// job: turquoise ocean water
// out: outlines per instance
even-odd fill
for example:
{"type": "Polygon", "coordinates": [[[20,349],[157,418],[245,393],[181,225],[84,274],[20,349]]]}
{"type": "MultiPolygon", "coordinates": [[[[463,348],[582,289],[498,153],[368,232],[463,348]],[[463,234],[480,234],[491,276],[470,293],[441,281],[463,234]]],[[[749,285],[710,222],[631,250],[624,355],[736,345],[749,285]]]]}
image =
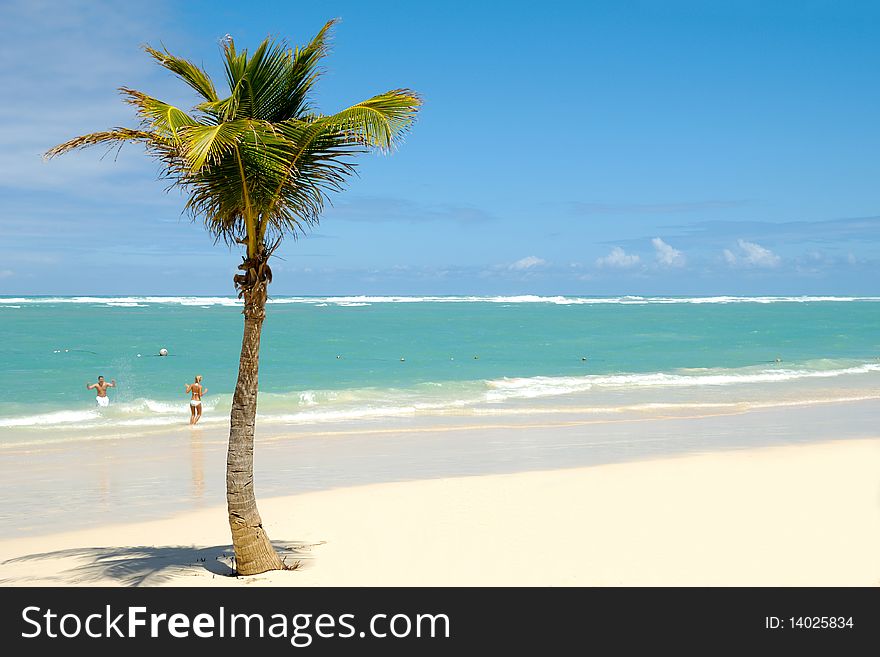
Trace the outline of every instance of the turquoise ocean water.
{"type": "MultiPolygon", "coordinates": [[[[637,406],[656,408],[706,404],[870,398],[880,395],[880,298],[796,297],[733,298],[427,297],[273,297],[268,305],[261,355],[259,416],[266,424],[320,424],[414,414],[520,413],[577,403],[578,408],[608,412],[637,406]]],[[[4,392],[0,407],[0,445],[49,442],[98,435],[118,435],[182,424],[188,416],[184,386],[196,373],[205,377],[205,424],[226,422],[237,370],[242,324],[240,305],[231,297],[0,297],[0,383],[4,392]],[[109,408],[99,410],[85,384],[100,375],[117,380],[109,408]]]]}

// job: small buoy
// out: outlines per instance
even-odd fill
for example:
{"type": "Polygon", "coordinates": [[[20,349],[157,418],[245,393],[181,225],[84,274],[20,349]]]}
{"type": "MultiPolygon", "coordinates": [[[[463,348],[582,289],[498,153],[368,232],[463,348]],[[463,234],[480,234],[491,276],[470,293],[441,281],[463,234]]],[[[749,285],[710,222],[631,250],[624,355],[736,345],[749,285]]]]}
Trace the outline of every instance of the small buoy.
{"type": "Polygon", "coordinates": [[[159,351],[159,355],[162,356],[167,356],[168,354],[168,350],[165,348],[161,348],[159,351]]]}
{"type": "Polygon", "coordinates": [[[581,357],[581,361],[585,361],[588,359],[585,357],[581,357]]]}
{"type": "Polygon", "coordinates": [[[141,355],[139,352],[137,355],[138,359],[139,357],[140,359],[141,355]]]}
{"type": "Polygon", "coordinates": [[[404,362],[405,360],[404,356],[403,358],[402,356],[400,359],[400,362],[404,362]]]}

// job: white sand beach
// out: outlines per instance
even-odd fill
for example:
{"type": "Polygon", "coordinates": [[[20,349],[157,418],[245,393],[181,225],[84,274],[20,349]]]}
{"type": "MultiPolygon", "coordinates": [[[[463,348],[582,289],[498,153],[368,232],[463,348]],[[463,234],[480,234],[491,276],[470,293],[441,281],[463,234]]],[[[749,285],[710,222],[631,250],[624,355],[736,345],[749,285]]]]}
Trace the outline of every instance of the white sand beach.
{"type": "MultiPolygon", "coordinates": [[[[0,122],[4,244],[0,292],[0,587],[20,599],[29,587],[880,587],[880,327],[877,88],[880,3],[669,3],[523,3],[504,8],[471,2],[378,11],[360,2],[277,4],[262,13],[241,2],[153,3],[0,1],[6,122],[0,122]]],[[[513,645],[599,644],[580,605],[566,632],[518,632],[516,613],[479,640],[500,636],[513,645]]],[[[768,635],[782,606],[747,612],[768,635]]],[[[169,606],[168,637],[202,640],[195,615],[191,635],[178,633],[169,606]]],[[[86,622],[67,634],[61,614],[61,638],[95,637],[86,622]]],[[[743,627],[732,621],[714,636],[722,641],[743,627]]],[[[20,640],[55,638],[47,631],[19,632],[20,640]]],[[[794,613],[843,613],[843,609],[790,609],[794,613]]],[[[321,639],[322,614],[307,614],[321,639]]]]}
{"type": "Polygon", "coordinates": [[[216,506],[157,520],[0,540],[1,585],[200,586],[510,586],[682,586],[880,586],[880,438],[717,452],[577,468],[373,484],[259,500],[264,523],[273,541],[285,549],[287,564],[299,561],[299,569],[247,577],[230,576],[231,551],[224,507],[216,506]]]}

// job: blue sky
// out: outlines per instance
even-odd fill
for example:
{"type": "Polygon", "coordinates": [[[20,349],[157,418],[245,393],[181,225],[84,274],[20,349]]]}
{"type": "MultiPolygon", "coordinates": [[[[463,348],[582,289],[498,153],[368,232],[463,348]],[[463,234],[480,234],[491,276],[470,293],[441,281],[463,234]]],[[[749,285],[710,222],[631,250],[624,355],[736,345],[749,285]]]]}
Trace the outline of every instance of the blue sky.
{"type": "Polygon", "coordinates": [[[4,90],[0,124],[0,294],[230,294],[238,256],[181,215],[183,198],[156,178],[157,166],[133,146],[114,158],[98,148],[44,163],[40,153],[71,136],[134,122],[115,90],[123,84],[188,107],[196,98],[141,51],[140,44],[160,45],[220,73],[219,39],[229,32],[239,47],[252,47],[269,33],[302,44],[331,17],[341,17],[316,101],[329,112],[388,89],[410,86],[426,99],[418,123],[397,153],[364,156],[346,192],[335,196],[313,235],[285,244],[274,266],[273,294],[879,294],[880,228],[880,84],[880,4],[873,2],[445,2],[262,2],[251,8],[240,2],[151,2],[149,8],[129,2],[6,0],[0,7],[0,81],[4,90]]]}

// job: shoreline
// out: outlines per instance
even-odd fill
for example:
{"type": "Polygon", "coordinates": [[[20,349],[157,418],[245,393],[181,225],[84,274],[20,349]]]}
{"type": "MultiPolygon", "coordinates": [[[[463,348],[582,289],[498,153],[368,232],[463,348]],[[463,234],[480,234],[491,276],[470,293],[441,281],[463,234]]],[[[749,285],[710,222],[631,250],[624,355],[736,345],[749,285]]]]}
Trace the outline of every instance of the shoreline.
{"type": "Polygon", "coordinates": [[[453,586],[681,586],[879,586],[880,578],[880,438],[863,439],[696,454],[574,468],[372,484],[258,499],[266,530],[277,545],[288,545],[288,562],[302,561],[300,570],[230,578],[229,541],[225,507],[214,505],[168,518],[31,537],[0,539],[1,586],[143,585],[202,586],[453,586]]]}
{"type": "MultiPolygon", "coordinates": [[[[360,485],[553,470],[641,461],[697,453],[716,453],[769,446],[869,438],[876,435],[876,400],[753,410],[731,414],[678,417],[621,418],[607,422],[572,410],[545,416],[396,418],[343,424],[332,431],[310,427],[259,428],[255,452],[255,487],[259,499],[360,485]]],[[[118,439],[67,444],[36,450],[0,450],[0,496],[19,501],[16,513],[0,513],[0,536],[31,536],[121,522],[152,520],[225,503],[225,463],[227,436],[222,427],[183,427],[137,439],[118,439]]]]}

